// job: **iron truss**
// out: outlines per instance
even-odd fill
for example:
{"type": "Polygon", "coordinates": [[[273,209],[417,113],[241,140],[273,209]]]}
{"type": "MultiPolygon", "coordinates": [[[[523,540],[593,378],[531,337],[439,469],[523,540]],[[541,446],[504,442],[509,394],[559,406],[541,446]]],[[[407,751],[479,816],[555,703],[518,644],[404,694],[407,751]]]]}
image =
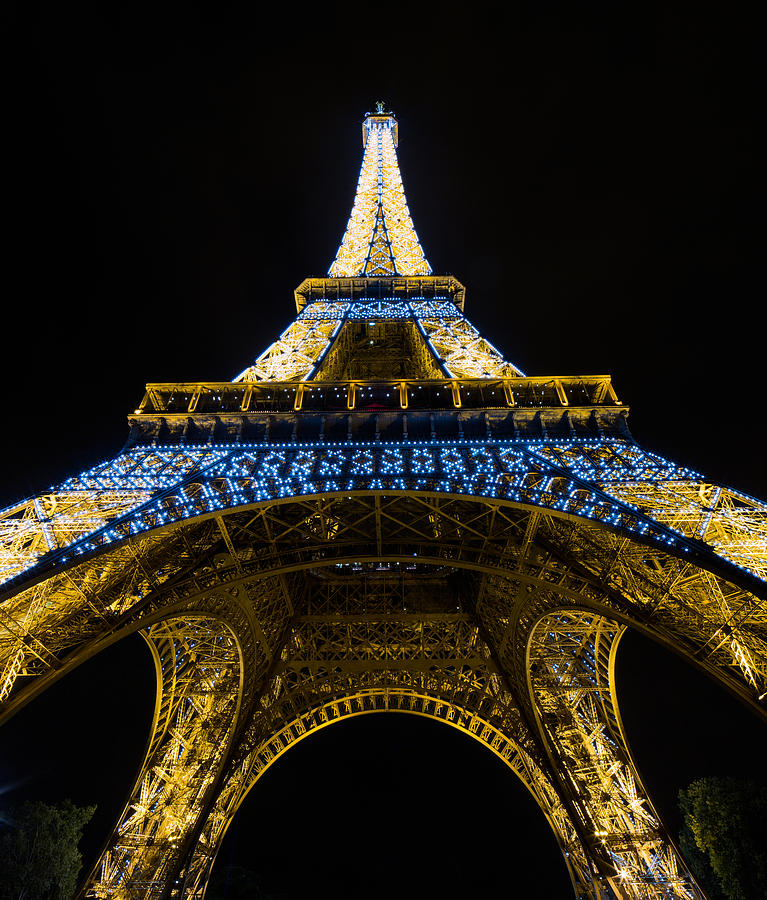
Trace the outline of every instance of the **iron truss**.
{"type": "Polygon", "coordinates": [[[488,744],[522,778],[552,824],[581,897],[698,897],[643,789],[621,731],[610,661],[627,622],[678,649],[758,708],[767,688],[767,611],[764,594],[764,505],[718,487],[624,440],[560,442],[423,442],[404,445],[140,447],[62,484],[62,523],[57,522],[58,492],[39,498],[4,519],[9,576],[2,608],[3,694],[7,716],[74,667],[123,635],[139,630],[154,649],[158,668],[158,712],[146,764],[89,890],[95,896],[159,896],[178,881],[192,897],[201,891],[228,822],[261,772],[294,742],[326,724],[363,712],[395,708],[443,719],[488,744]],[[133,507],[125,511],[113,498],[129,498],[133,507]],[[433,597],[450,597],[447,608],[433,597]]]}
{"type": "Polygon", "coordinates": [[[382,111],[377,114],[368,114],[363,124],[364,153],[355,198],[347,227],[335,259],[328,272],[329,276],[428,275],[432,272],[417,237],[406,201],[396,154],[397,124],[395,117],[382,111]]]}
{"type": "Polygon", "coordinates": [[[364,123],[365,150],[355,206],[330,277],[306,279],[296,290],[297,317],[279,339],[232,383],[152,384],[132,416],[128,447],[115,457],[0,513],[0,723],[74,668],[136,631],[150,646],[157,672],[157,701],[146,758],[103,854],[80,893],[98,898],[202,898],[219,847],[233,816],[261,775],[291,747],[321,728],[357,715],[393,710],[431,717],[459,729],[502,759],[533,795],[558,840],[578,899],[704,900],[644,789],[621,724],[614,674],[615,650],[626,627],[638,628],[721,682],[764,717],[767,694],[767,506],[638,447],[626,428],[626,412],[606,376],[527,378],[474,329],[463,314],[465,289],[451,276],[432,276],[412,227],[396,163],[396,120],[380,109],[364,123]]]}
{"type": "Polygon", "coordinates": [[[441,376],[451,378],[522,377],[523,373],[511,363],[505,360],[499,351],[482,336],[450,299],[429,299],[421,297],[409,302],[388,298],[382,299],[366,298],[352,302],[330,302],[316,301],[303,308],[281,336],[262,353],[253,364],[238,375],[234,381],[271,381],[282,382],[312,379],[345,324],[360,321],[412,323],[437,362],[441,376]]]}

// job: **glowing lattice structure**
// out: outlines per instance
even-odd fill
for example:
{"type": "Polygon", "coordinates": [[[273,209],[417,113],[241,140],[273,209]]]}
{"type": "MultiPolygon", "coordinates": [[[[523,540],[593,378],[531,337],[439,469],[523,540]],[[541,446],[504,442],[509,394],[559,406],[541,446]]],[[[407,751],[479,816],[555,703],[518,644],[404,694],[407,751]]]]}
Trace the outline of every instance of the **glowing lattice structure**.
{"type": "Polygon", "coordinates": [[[375,114],[366,116],[363,126],[364,153],[354,202],[346,230],[336,257],[328,272],[330,276],[342,277],[390,275],[429,275],[431,270],[416,235],[405,197],[396,152],[398,129],[396,119],[379,104],[375,114]]]}
{"type": "Polygon", "coordinates": [[[464,315],[465,289],[453,277],[432,275],[410,223],[396,161],[397,120],[381,109],[365,119],[363,167],[350,223],[328,277],[306,279],[296,290],[297,317],[271,346],[231,382],[150,384],[130,420],[130,440],[117,456],[0,513],[0,716],[7,718],[76,666],[133,632],[143,634],[156,660],[158,695],[146,760],[106,849],[81,891],[98,898],[201,898],[226,829],[253,785],[276,759],[319,728],[364,713],[394,711],[424,715],[459,728],[498,755],[527,787],[552,826],[579,898],[703,898],[642,786],[622,730],[614,679],[615,650],[626,627],[637,628],[688,658],[764,716],[767,676],[767,506],[638,447],[627,427],[627,411],[607,376],[525,376],[473,327],[464,315]]]}

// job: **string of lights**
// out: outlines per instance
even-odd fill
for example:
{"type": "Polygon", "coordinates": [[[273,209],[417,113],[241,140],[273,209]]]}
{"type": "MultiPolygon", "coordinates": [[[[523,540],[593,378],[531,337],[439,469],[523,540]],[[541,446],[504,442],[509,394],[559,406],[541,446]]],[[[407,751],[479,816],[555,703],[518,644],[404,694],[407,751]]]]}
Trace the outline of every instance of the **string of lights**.
{"type": "Polygon", "coordinates": [[[76,525],[77,508],[66,507],[66,527],[53,516],[36,517],[34,504],[28,505],[22,518],[14,506],[0,515],[4,581],[14,577],[48,555],[62,561],[149,529],[211,512],[283,497],[354,491],[410,491],[443,492],[529,503],[563,513],[576,514],[690,550],[687,538],[714,538],[713,551],[758,578],[767,579],[767,561],[754,527],[767,534],[767,507],[753,499],[718,488],[718,511],[708,506],[701,476],[623,440],[601,439],[560,442],[508,440],[489,447],[485,441],[457,441],[423,441],[387,446],[379,442],[303,445],[202,446],[135,448],[65,482],[52,495],[60,506],[64,497],[80,497],[82,514],[76,525]],[[94,518],[92,497],[122,497],[122,503],[104,506],[94,518]],[[44,529],[53,530],[59,541],[53,549],[44,539],[44,529]],[[689,496],[682,513],[677,496],[684,490],[689,496]],[[183,487],[188,484],[204,486],[190,497],[183,487]],[[27,543],[27,553],[19,554],[19,542],[27,543]]]}

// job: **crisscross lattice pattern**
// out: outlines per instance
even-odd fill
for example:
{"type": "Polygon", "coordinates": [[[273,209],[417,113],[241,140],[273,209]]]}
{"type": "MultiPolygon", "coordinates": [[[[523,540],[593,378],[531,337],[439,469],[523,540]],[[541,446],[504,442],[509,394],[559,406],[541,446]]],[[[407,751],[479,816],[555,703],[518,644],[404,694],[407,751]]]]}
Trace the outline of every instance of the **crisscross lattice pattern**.
{"type": "Polygon", "coordinates": [[[328,272],[329,276],[344,277],[383,275],[430,275],[431,269],[418,240],[407,205],[398,164],[394,135],[396,124],[393,116],[367,116],[364,127],[366,132],[365,149],[355,199],[345,233],[335,259],[328,272]]]}

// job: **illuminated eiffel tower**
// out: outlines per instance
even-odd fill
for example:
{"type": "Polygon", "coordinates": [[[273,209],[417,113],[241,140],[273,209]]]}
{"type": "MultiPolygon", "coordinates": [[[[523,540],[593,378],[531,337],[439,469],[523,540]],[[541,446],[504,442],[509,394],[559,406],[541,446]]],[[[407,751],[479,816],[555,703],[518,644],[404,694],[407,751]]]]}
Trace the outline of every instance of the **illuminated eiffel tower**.
{"type": "Polygon", "coordinates": [[[764,715],[767,681],[767,507],[639,447],[626,429],[627,410],[606,376],[524,376],[464,316],[465,289],[454,277],[433,275],[411,222],[397,163],[397,121],[381,105],[363,121],[364,158],[348,227],[327,277],[308,278],[294,291],[298,315],[278,339],[232,382],[151,384],[130,420],[129,445],[113,459],[1,513],[0,684],[4,720],[78,665],[127,635],[139,632],[151,647],[157,670],[157,703],[144,767],[83,895],[105,898],[201,897],[226,828],[260,774],[292,746],[322,727],[365,712],[414,712],[454,725],[498,755],[527,787],[553,828],[579,898],[702,898],[645,793],[625,741],[615,693],[614,660],[621,633],[630,626],[677,651],[764,715]]]}

